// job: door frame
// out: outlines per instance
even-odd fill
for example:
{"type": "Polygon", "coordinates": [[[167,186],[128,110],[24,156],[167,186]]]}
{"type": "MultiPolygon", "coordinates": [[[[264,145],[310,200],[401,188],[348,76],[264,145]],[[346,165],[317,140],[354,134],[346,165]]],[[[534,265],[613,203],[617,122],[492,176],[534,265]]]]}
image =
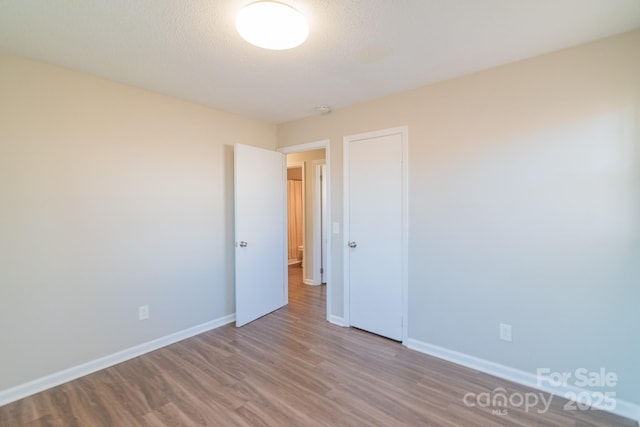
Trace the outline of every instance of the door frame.
{"type": "Polygon", "coordinates": [[[312,276],[313,284],[318,285],[323,283],[323,276],[326,280],[326,258],[328,246],[323,244],[323,240],[328,234],[328,220],[327,222],[328,213],[326,207],[327,200],[326,193],[327,189],[326,184],[326,159],[324,160],[313,160],[312,163],[314,167],[314,217],[313,228],[314,242],[319,242],[314,249],[314,265],[319,265],[325,268],[322,272],[315,270],[312,276]]]}
{"type": "MultiPolygon", "coordinates": [[[[331,193],[330,143],[328,139],[279,148],[277,151],[285,155],[290,154],[319,149],[325,149],[326,176],[327,196],[327,212],[329,217],[326,222],[330,222],[331,212],[331,193]]],[[[327,245],[328,249],[327,258],[326,275],[327,279],[326,284],[326,320],[331,322],[332,304],[331,255],[331,233],[327,233],[327,245]]],[[[287,294],[287,303],[288,301],[288,292],[287,294]]],[[[317,220],[314,217],[314,222],[317,220]]]]}
{"type": "Polygon", "coordinates": [[[408,335],[408,221],[409,217],[408,192],[408,126],[397,127],[358,134],[343,137],[343,290],[344,294],[343,319],[345,326],[351,326],[350,317],[350,282],[349,278],[350,252],[348,244],[350,239],[349,220],[349,175],[350,171],[349,160],[350,143],[362,140],[400,134],[402,139],[402,154],[401,173],[402,191],[401,200],[402,218],[401,231],[402,235],[401,256],[401,290],[402,342],[406,342],[408,335]]]}

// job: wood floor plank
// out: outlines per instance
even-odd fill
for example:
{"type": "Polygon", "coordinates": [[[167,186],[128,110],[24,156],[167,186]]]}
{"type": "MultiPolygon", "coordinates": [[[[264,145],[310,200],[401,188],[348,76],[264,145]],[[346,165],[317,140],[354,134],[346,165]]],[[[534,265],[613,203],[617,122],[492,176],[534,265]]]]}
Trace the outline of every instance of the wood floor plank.
{"type": "Polygon", "coordinates": [[[463,400],[465,393],[490,393],[500,388],[509,393],[540,392],[513,383],[410,350],[398,343],[360,330],[335,326],[325,320],[326,287],[303,285],[301,267],[290,266],[289,305],[240,328],[230,324],[199,335],[7,405],[0,407],[0,427],[35,426],[145,426],[225,426],[251,427],[258,426],[436,426],[440,427],[475,426],[630,427],[637,426],[635,422],[600,411],[564,411],[562,399],[555,397],[547,413],[515,407],[500,415],[488,408],[466,406],[463,400]]]}

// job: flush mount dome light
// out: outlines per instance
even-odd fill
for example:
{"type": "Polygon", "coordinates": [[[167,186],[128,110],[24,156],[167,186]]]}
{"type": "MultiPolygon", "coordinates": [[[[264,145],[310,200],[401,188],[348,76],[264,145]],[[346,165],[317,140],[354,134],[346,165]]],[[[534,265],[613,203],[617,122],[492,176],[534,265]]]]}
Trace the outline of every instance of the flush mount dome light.
{"type": "Polygon", "coordinates": [[[274,50],[284,50],[298,46],[306,40],[308,35],[308,25],[304,16],[299,12],[286,4],[270,1],[259,1],[245,6],[238,14],[236,18],[236,29],[245,40],[254,45],[262,48],[274,50]]]}

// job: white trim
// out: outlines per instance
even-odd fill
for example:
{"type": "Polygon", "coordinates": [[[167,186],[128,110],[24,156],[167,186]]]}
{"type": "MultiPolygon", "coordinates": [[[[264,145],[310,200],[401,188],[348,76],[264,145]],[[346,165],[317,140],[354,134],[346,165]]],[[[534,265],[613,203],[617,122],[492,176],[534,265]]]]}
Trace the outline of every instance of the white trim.
{"type": "MultiPolygon", "coordinates": [[[[327,194],[327,202],[328,222],[331,222],[331,166],[331,160],[330,140],[328,139],[286,147],[279,148],[278,151],[284,154],[289,154],[313,150],[320,149],[324,149],[327,172],[326,176],[327,194]]],[[[332,280],[331,271],[332,262],[331,249],[332,233],[327,233],[327,247],[329,248],[327,261],[326,306],[326,317],[327,321],[330,321],[332,314],[332,280]]]]}
{"type": "Polygon", "coordinates": [[[330,315],[328,321],[331,323],[338,326],[345,327],[345,325],[343,317],[334,315],[330,315]]]}
{"type": "Polygon", "coordinates": [[[344,326],[350,326],[350,290],[349,271],[350,253],[348,245],[348,241],[350,233],[349,220],[349,194],[347,190],[350,184],[349,179],[349,163],[350,159],[349,140],[345,136],[343,139],[343,175],[342,179],[343,183],[343,223],[342,228],[343,268],[343,322],[344,326]]]}
{"type": "Polygon", "coordinates": [[[401,285],[402,291],[402,338],[403,342],[407,340],[408,336],[408,266],[409,252],[408,248],[409,234],[409,163],[408,140],[409,136],[408,131],[408,126],[404,126],[396,129],[402,133],[402,182],[402,224],[401,228],[402,232],[402,281],[401,285]]]}
{"type": "Polygon", "coordinates": [[[282,147],[276,150],[284,154],[289,154],[320,149],[327,149],[329,145],[329,139],[323,140],[301,144],[292,146],[282,147]]]}
{"type": "MultiPolygon", "coordinates": [[[[575,393],[577,397],[589,391],[575,386],[568,385],[564,386],[554,386],[548,383],[540,384],[537,377],[532,373],[520,370],[463,353],[451,350],[408,337],[404,343],[408,348],[423,353],[460,365],[498,377],[516,383],[539,390],[564,398],[567,392],[575,393]]],[[[640,405],[619,399],[616,399],[616,405],[615,409],[611,410],[607,408],[594,406],[597,409],[605,410],[614,414],[640,422],[640,405]]]]}
{"type": "Polygon", "coordinates": [[[312,249],[313,253],[311,279],[314,285],[318,285],[322,283],[322,274],[319,272],[322,265],[322,261],[321,257],[322,253],[322,233],[321,235],[322,225],[321,221],[322,217],[321,211],[322,187],[322,182],[321,178],[322,166],[326,164],[326,160],[313,160],[312,164],[314,168],[313,207],[312,217],[313,239],[314,244],[312,249]]]}
{"type": "Polygon", "coordinates": [[[327,283],[327,268],[329,257],[329,253],[330,249],[328,245],[328,237],[330,233],[329,220],[329,212],[327,208],[328,204],[327,171],[326,161],[321,167],[321,196],[320,194],[321,202],[321,225],[322,229],[320,234],[322,239],[321,244],[321,264],[323,269],[321,274],[320,283],[327,283]]]}
{"type": "MultiPolygon", "coordinates": [[[[282,266],[283,270],[283,281],[282,285],[283,291],[282,307],[288,305],[288,262],[287,264],[288,256],[288,235],[287,237],[288,223],[287,211],[288,209],[288,197],[287,168],[286,155],[280,153],[282,157],[282,204],[283,214],[282,219],[282,244],[283,258],[285,261],[282,266]]],[[[303,228],[304,226],[304,211],[303,213],[303,228]]],[[[304,183],[303,185],[303,196],[304,194],[304,183]]],[[[304,166],[302,172],[304,176],[304,166]]],[[[236,327],[238,326],[236,322],[236,327]]]]}
{"type": "Polygon", "coordinates": [[[350,294],[349,271],[349,261],[350,253],[348,245],[349,235],[349,143],[362,140],[400,134],[402,138],[402,194],[401,198],[402,210],[402,222],[401,227],[402,239],[401,256],[402,260],[401,271],[402,329],[402,340],[406,342],[408,335],[408,220],[409,216],[408,175],[408,126],[397,127],[343,137],[343,305],[344,321],[346,326],[350,326],[350,294]]]}
{"type": "MultiPolygon", "coordinates": [[[[332,294],[333,290],[332,267],[332,231],[327,230],[326,236],[327,238],[327,262],[325,274],[326,292],[326,318],[328,321],[331,317],[332,309],[332,294]]],[[[330,143],[329,139],[324,141],[325,151],[326,172],[324,177],[326,184],[326,210],[327,214],[326,223],[330,225],[332,218],[332,206],[331,197],[332,193],[331,178],[332,174],[331,169],[331,156],[330,143]]]]}
{"type": "Polygon", "coordinates": [[[307,285],[311,285],[314,286],[320,285],[320,283],[317,283],[315,282],[311,279],[305,278],[304,280],[303,278],[303,283],[307,285]]]}
{"type": "Polygon", "coordinates": [[[149,341],[97,359],[30,381],[11,388],[0,391],[0,406],[4,405],[95,372],[126,361],[177,342],[236,321],[234,313],[226,316],[149,341]]]}

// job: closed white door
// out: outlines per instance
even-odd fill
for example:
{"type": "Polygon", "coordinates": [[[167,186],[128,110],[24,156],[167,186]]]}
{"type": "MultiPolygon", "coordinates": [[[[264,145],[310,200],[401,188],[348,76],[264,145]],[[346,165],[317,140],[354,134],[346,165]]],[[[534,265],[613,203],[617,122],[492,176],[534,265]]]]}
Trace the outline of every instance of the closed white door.
{"type": "Polygon", "coordinates": [[[403,284],[405,279],[404,257],[406,189],[404,183],[403,154],[406,132],[392,130],[385,132],[345,138],[345,228],[346,236],[345,278],[348,321],[351,325],[396,340],[403,340],[403,284]]]}
{"type": "Polygon", "coordinates": [[[278,152],[237,144],[234,151],[235,219],[235,234],[236,326],[242,326],[283,306],[286,301],[286,270],[285,187],[285,156],[278,152]]]}

